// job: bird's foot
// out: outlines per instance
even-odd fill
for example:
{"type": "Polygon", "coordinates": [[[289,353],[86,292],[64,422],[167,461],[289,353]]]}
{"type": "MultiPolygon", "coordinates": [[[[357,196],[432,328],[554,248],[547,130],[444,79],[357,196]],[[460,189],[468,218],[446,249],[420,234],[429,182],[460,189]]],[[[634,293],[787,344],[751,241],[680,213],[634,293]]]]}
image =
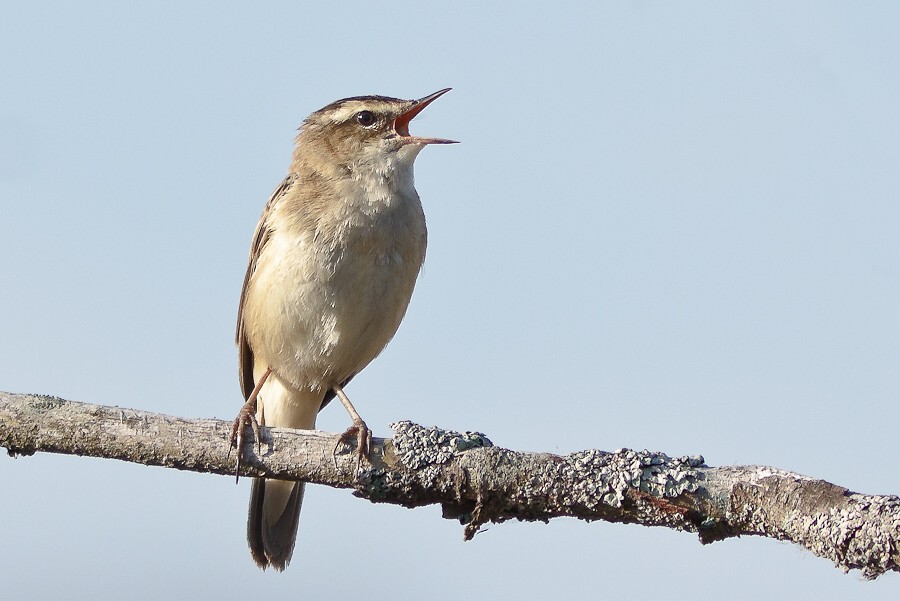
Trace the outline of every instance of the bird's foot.
{"type": "Polygon", "coordinates": [[[229,453],[232,448],[236,449],[237,460],[236,461],[236,483],[239,479],[239,475],[241,467],[245,454],[244,448],[246,428],[250,426],[257,443],[258,449],[258,453],[261,453],[261,440],[259,424],[256,418],[257,403],[255,397],[251,397],[241,408],[238,415],[233,422],[230,440],[229,453]]]}
{"type": "Polygon", "coordinates": [[[236,482],[238,482],[241,465],[245,455],[244,446],[244,436],[247,425],[251,426],[254,435],[257,442],[257,453],[261,455],[261,443],[260,428],[256,417],[257,407],[257,399],[262,387],[271,373],[272,369],[268,368],[256,383],[254,387],[233,423],[229,451],[233,448],[237,450],[236,471],[236,482]]]}
{"type": "Polygon", "coordinates": [[[367,460],[370,456],[372,435],[371,431],[362,419],[355,419],[353,425],[348,428],[338,439],[333,451],[333,456],[337,455],[338,450],[341,445],[349,444],[355,439],[356,443],[357,469],[358,469],[363,458],[367,460]]]}
{"type": "Polygon", "coordinates": [[[357,468],[359,468],[360,463],[363,458],[368,459],[370,454],[371,440],[371,432],[364,421],[361,418],[344,392],[341,386],[333,386],[334,392],[345,408],[353,421],[353,425],[345,431],[338,440],[333,452],[333,456],[337,453],[338,447],[350,441],[355,436],[357,440],[357,468]]]}

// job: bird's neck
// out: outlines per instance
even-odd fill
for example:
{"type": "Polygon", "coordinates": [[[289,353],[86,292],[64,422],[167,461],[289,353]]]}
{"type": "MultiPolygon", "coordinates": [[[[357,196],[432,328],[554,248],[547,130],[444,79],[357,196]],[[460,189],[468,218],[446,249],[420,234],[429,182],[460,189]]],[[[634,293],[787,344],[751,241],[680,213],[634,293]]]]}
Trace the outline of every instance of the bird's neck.
{"type": "Polygon", "coordinates": [[[374,154],[370,156],[363,155],[348,163],[333,163],[307,164],[306,168],[314,172],[313,179],[320,181],[333,189],[335,197],[341,199],[348,209],[355,209],[368,214],[399,205],[418,202],[418,197],[414,185],[414,160],[421,147],[411,145],[395,152],[374,154]]]}

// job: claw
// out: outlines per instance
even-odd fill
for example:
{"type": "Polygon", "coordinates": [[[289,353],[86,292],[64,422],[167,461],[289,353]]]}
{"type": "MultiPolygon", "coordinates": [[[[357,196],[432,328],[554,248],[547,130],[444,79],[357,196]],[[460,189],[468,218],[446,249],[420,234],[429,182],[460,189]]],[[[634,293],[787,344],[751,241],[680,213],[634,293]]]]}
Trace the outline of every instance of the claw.
{"type": "Polygon", "coordinates": [[[259,425],[255,416],[256,410],[256,399],[254,398],[245,403],[233,423],[230,440],[229,455],[232,448],[236,449],[237,460],[235,473],[236,477],[236,482],[238,482],[243,459],[245,454],[244,449],[245,435],[246,427],[249,425],[257,442],[258,450],[258,454],[261,454],[261,439],[259,425]]]}
{"type": "Polygon", "coordinates": [[[244,438],[246,426],[250,424],[257,443],[257,454],[261,454],[261,441],[260,428],[256,417],[257,407],[257,397],[263,385],[271,372],[270,367],[256,384],[252,392],[242,407],[233,423],[228,454],[232,448],[236,449],[237,457],[235,475],[238,483],[241,466],[244,455],[244,438]]]}
{"type": "Polygon", "coordinates": [[[354,424],[345,431],[339,438],[333,450],[332,455],[335,465],[337,468],[334,458],[337,455],[340,445],[349,444],[355,437],[356,443],[355,449],[357,457],[357,469],[359,469],[362,459],[368,459],[370,455],[372,434],[371,431],[362,419],[354,420],[354,424]]]}
{"type": "Polygon", "coordinates": [[[333,452],[333,458],[337,451],[339,446],[348,442],[355,436],[357,441],[356,452],[357,450],[357,469],[363,458],[368,459],[370,454],[372,434],[366,424],[359,416],[349,399],[340,386],[334,386],[333,389],[339,399],[344,406],[353,421],[353,425],[344,432],[339,438],[333,452]]]}

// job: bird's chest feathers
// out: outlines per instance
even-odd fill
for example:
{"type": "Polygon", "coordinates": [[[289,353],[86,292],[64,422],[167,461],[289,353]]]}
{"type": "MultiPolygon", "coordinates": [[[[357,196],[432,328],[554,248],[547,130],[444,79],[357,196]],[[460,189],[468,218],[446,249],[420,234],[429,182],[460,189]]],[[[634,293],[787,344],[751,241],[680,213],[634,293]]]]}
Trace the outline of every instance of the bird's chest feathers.
{"type": "Polygon", "coordinates": [[[319,221],[316,234],[329,241],[335,252],[329,258],[338,269],[348,262],[360,268],[367,266],[390,268],[391,264],[413,263],[412,269],[417,272],[422,259],[419,247],[424,241],[424,217],[418,196],[414,188],[411,170],[400,169],[389,178],[373,172],[363,172],[341,181],[338,185],[340,201],[332,210],[331,219],[319,221]]]}
{"type": "Polygon", "coordinates": [[[249,330],[251,344],[262,359],[285,373],[297,373],[298,384],[323,377],[321,362],[327,360],[343,367],[343,378],[360,369],[380,351],[396,330],[408,303],[425,254],[425,221],[417,194],[398,194],[396,188],[347,186],[340,201],[303,226],[272,231],[252,280],[246,308],[249,323],[267,323],[274,327],[249,330]]]}
{"type": "Polygon", "coordinates": [[[311,305],[319,305],[318,309],[333,308],[335,300],[354,301],[356,311],[365,311],[367,306],[401,303],[404,307],[424,258],[426,233],[424,217],[418,196],[413,187],[411,171],[408,178],[399,173],[390,178],[373,176],[347,177],[333,183],[331,199],[316,203],[315,217],[308,213],[303,220],[291,223],[292,227],[273,232],[265,251],[272,273],[257,274],[263,289],[268,288],[262,280],[278,280],[290,282],[289,286],[279,287],[287,297],[280,302],[292,307],[288,312],[312,309],[311,305]],[[406,299],[391,298],[396,294],[406,299]]]}

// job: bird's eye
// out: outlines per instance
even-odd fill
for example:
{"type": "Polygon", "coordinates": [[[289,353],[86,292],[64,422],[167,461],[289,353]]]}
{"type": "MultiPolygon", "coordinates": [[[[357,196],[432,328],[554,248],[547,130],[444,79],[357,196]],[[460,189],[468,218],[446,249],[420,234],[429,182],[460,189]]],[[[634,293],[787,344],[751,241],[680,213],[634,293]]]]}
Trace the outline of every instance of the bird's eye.
{"type": "Polygon", "coordinates": [[[376,117],[372,112],[367,110],[363,110],[356,114],[356,120],[360,125],[364,127],[368,127],[372,125],[376,122],[376,117]]]}

